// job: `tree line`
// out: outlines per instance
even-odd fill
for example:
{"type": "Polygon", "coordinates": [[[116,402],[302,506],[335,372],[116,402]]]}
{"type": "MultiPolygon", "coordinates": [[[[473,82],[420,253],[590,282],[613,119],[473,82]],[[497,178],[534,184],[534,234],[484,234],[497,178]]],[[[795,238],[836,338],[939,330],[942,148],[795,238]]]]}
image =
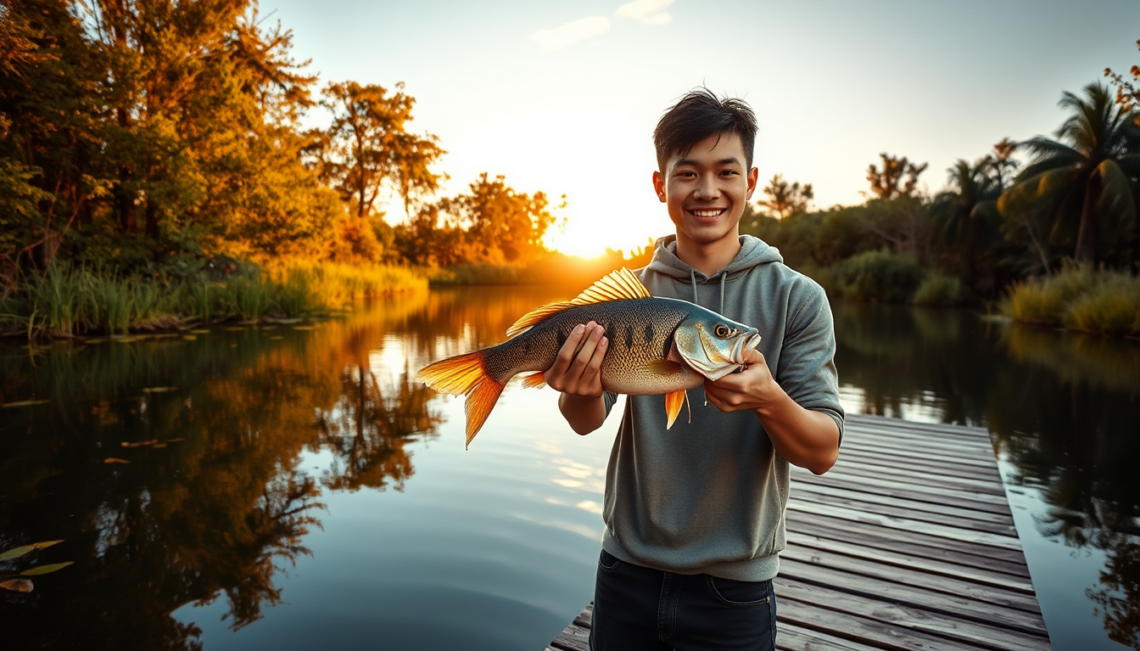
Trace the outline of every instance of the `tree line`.
{"type": "Polygon", "coordinates": [[[1140,260],[1140,232],[1137,228],[1140,164],[1140,66],[1133,66],[1127,75],[1105,70],[1111,86],[1091,82],[1080,95],[1064,91],[1059,104],[1069,115],[1052,137],[1038,136],[1020,142],[1006,137],[973,163],[961,158],[947,170],[945,189],[932,195],[921,191],[919,182],[928,165],[885,153],[868,168],[866,201],[861,205],[812,210],[812,184],[790,183],[778,174],[762,189],[763,199],[750,206],[741,227],[778,246],[791,266],[803,269],[842,294],[881,300],[907,300],[925,278],[936,277],[948,291],[945,302],[996,297],[1014,282],[1032,276],[1053,274],[1069,263],[1134,272],[1140,260]],[[860,295],[859,276],[869,274],[879,288],[867,287],[868,295],[860,295]]]}
{"type": "Polygon", "coordinates": [[[175,2],[168,0],[0,0],[0,282],[11,291],[20,275],[44,271],[56,260],[113,269],[121,273],[189,274],[216,257],[261,261],[283,258],[356,262],[431,264],[525,262],[545,252],[542,237],[556,221],[550,199],[543,192],[525,193],[511,188],[502,177],[483,173],[456,197],[435,198],[446,175],[435,170],[444,150],[436,136],[413,130],[415,100],[400,83],[391,88],[348,81],[324,84],[291,55],[292,32],[259,16],[254,0],[175,2]],[[384,206],[401,201],[409,220],[394,227],[384,220],[384,206]],[[324,126],[304,128],[305,118],[326,118],[324,126]]]}

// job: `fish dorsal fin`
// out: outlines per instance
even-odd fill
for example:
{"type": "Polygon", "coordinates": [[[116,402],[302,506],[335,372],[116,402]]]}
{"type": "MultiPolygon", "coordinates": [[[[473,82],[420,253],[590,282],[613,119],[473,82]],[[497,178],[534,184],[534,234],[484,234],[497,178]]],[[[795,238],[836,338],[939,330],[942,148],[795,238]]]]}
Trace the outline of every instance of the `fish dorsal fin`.
{"type": "Polygon", "coordinates": [[[629,269],[624,268],[614,271],[597,281],[571,301],[574,305],[585,305],[610,301],[649,298],[653,298],[638,278],[629,269]]]}
{"type": "Polygon", "coordinates": [[[653,298],[634,273],[624,268],[614,271],[597,281],[571,301],[548,304],[528,312],[511,326],[506,333],[509,338],[519,335],[552,315],[573,307],[610,301],[653,298]]]}

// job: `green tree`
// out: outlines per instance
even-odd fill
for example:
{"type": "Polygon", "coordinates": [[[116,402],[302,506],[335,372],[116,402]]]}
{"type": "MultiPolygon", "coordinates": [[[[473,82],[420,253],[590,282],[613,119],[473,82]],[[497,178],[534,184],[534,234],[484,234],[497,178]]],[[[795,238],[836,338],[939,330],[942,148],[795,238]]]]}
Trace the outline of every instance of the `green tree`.
{"type": "Polygon", "coordinates": [[[982,237],[985,230],[996,222],[996,201],[1001,192],[999,181],[989,174],[994,167],[993,159],[987,156],[972,165],[961,158],[948,171],[948,188],[936,196],[931,207],[939,239],[952,247],[961,263],[961,273],[966,284],[972,286],[976,278],[976,257],[983,244],[982,237]]]}
{"type": "Polygon", "coordinates": [[[1074,257],[1080,263],[1094,263],[1102,258],[1098,232],[1106,229],[1127,245],[1134,239],[1136,215],[1134,180],[1140,175],[1140,129],[1132,120],[1133,115],[1116,104],[1113,95],[1100,83],[1092,83],[1085,87],[1084,99],[1066,91],[1059,104],[1072,113],[1056,133],[1057,140],[1038,136],[1021,145],[1034,154],[1034,159],[1018,176],[1012,186],[1000,196],[998,206],[1004,218],[1014,218],[1026,211],[1036,212],[1045,216],[1050,223],[1049,241],[1054,244],[1066,244],[1075,238],[1074,257]]]}
{"type": "Polygon", "coordinates": [[[814,197],[812,185],[808,182],[802,185],[798,182],[790,183],[785,180],[781,174],[775,174],[761,191],[766,198],[757,202],[757,206],[767,209],[779,219],[783,219],[793,214],[803,213],[807,212],[814,197]]]}
{"type": "Polygon", "coordinates": [[[916,190],[917,179],[926,170],[928,163],[917,165],[908,161],[907,157],[894,157],[884,152],[880,154],[882,165],[881,171],[874,163],[869,166],[867,174],[867,179],[871,187],[870,194],[879,199],[890,200],[900,196],[911,196],[916,190]]]}

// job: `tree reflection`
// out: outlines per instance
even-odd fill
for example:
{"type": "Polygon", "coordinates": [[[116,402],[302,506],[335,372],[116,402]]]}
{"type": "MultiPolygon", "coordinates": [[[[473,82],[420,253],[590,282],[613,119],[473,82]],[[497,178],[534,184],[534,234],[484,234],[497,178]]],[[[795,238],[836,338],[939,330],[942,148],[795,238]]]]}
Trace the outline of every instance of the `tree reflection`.
{"type": "MultiPolygon", "coordinates": [[[[414,381],[408,360],[396,369],[371,367],[375,352],[409,338],[400,325],[428,301],[424,294],[376,305],[346,320],[324,323],[315,330],[216,331],[190,342],[170,337],[143,343],[52,346],[30,353],[13,348],[0,350],[0,403],[45,395],[51,404],[2,411],[0,422],[0,546],[41,539],[46,531],[67,541],[52,550],[77,561],[69,570],[41,578],[34,593],[0,597],[6,647],[200,649],[201,628],[171,615],[185,604],[204,605],[224,596],[227,607],[224,618],[234,630],[249,625],[285,598],[276,577],[308,552],[303,538],[320,523],[321,491],[401,486],[414,472],[407,443],[434,437],[442,417],[431,404],[436,395],[414,381]],[[299,469],[303,452],[330,449],[337,460],[317,478],[299,469]],[[107,457],[122,458],[129,463],[104,464],[107,457]]],[[[457,337],[464,324],[454,324],[440,336],[457,337]]]]}

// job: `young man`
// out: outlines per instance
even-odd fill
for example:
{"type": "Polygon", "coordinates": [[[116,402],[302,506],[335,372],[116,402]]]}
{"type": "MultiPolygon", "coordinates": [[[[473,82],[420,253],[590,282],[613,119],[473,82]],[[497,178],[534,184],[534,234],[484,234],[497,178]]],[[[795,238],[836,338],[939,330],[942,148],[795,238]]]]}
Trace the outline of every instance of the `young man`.
{"type": "MultiPolygon", "coordinates": [[[[654,135],[659,167],[653,174],[653,188],[672,220],[677,234],[657,240],[654,258],[638,275],[653,295],[690,300],[758,329],[763,337],[759,351],[750,351],[743,371],[704,385],[705,400],[694,399],[691,422],[681,417],[667,432],[662,396],[629,397],[607,471],[603,516],[606,526],[597,576],[591,645],[594,651],[775,649],[775,606],[771,579],[778,573],[778,554],[785,546],[784,512],[789,488],[789,462],[822,475],[836,462],[843,422],[833,358],[835,347],[832,319],[825,293],[816,283],[784,266],[777,250],[750,236],[739,236],[738,222],[757,184],[758,170],[751,165],[757,123],[751,109],[741,100],[721,99],[704,89],[687,94],[661,118],[654,135]]],[[[617,397],[603,391],[599,370],[608,342],[599,324],[579,325],[544,378],[560,392],[559,409],[575,431],[584,435],[600,427],[617,397]]]]}

